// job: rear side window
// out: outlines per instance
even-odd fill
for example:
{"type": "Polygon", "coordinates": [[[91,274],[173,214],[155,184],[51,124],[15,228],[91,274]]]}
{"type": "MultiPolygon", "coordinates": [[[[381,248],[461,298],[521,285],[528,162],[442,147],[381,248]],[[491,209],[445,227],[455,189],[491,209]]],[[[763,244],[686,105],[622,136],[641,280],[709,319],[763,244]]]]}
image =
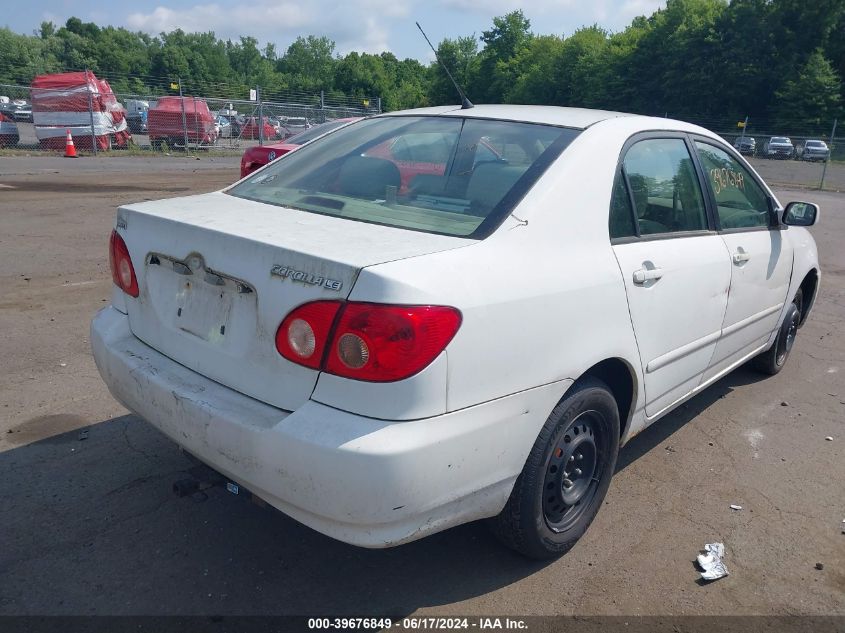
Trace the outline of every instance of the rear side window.
{"type": "Polygon", "coordinates": [[[623,161],[634,202],[640,236],[703,230],[708,228],[704,200],[691,156],[684,139],[670,138],[666,139],[648,139],[637,142],[628,151],[623,161]]]}
{"type": "Polygon", "coordinates": [[[736,229],[770,226],[770,215],[768,197],[765,192],[753,178],[745,167],[723,150],[708,143],[696,141],[696,146],[703,168],[707,175],[707,182],[715,198],[721,229],[736,229]]]}

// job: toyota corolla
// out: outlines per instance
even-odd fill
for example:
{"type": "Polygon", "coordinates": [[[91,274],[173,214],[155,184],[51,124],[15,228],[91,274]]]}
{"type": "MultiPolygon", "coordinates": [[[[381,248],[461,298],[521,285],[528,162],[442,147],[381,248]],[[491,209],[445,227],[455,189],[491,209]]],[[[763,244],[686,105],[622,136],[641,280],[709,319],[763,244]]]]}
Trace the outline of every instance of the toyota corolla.
{"type": "Polygon", "coordinates": [[[119,207],[109,247],[114,286],[111,304],[92,320],[92,345],[99,372],[116,398],[196,457],[298,521],[334,538],[365,547],[390,547],[469,521],[486,518],[504,543],[533,558],[561,555],[584,533],[601,506],[622,444],[747,360],[769,375],[780,371],[815,300],[820,276],[816,246],[808,230],[819,214],[817,205],[797,201],[784,206],[747,162],[721,138],[702,128],[673,120],[558,107],[494,105],[470,108],[442,107],[380,115],[348,126],[303,146],[224,191],[119,207]],[[403,183],[403,160],[433,166],[403,183]]]}

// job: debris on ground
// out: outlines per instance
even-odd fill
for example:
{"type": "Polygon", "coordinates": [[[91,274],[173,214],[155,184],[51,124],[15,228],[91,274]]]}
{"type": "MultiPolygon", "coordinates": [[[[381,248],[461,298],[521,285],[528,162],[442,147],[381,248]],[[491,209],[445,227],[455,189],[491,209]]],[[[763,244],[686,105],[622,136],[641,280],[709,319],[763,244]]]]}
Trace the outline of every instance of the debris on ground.
{"type": "Polygon", "coordinates": [[[724,543],[709,543],[704,546],[704,554],[699,554],[696,560],[700,568],[702,569],[701,578],[706,581],[711,581],[730,575],[723,561],[724,553],[724,543]]]}
{"type": "Polygon", "coordinates": [[[733,511],[734,510],[738,511],[743,509],[741,505],[733,504],[731,504],[730,507],[733,511]]]}
{"type": "Polygon", "coordinates": [[[790,404],[786,401],[783,401],[780,403],[782,407],[788,407],[789,405],[790,404]]]}
{"type": "Polygon", "coordinates": [[[58,364],[60,365],[58,366],[63,367],[67,367],[67,363],[63,362],[62,362],[58,364]]]}
{"type": "Polygon", "coordinates": [[[89,431],[88,429],[83,429],[79,431],[78,436],[78,441],[83,441],[88,439],[89,431]]]}
{"type": "Polygon", "coordinates": [[[841,524],[841,530],[844,535],[845,533],[845,520],[844,518],[841,524]]]}
{"type": "Polygon", "coordinates": [[[820,571],[824,569],[824,564],[820,562],[817,562],[815,565],[815,569],[820,571]]]}
{"type": "Polygon", "coordinates": [[[824,440],[829,441],[833,441],[834,438],[832,436],[828,436],[824,438],[826,439],[824,440]]]}

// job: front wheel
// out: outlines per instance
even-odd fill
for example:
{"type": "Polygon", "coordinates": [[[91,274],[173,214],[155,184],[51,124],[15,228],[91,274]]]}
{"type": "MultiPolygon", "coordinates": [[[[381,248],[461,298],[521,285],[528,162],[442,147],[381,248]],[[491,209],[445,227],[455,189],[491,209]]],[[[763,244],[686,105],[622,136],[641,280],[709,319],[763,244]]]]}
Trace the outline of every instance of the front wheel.
{"type": "Polygon", "coordinates": [[[801,320],[801,312],[803,305],[802,292],[799,288],[792,302],[788,307],[783,321],[773,344],[770,348],[753,359],[752,363],[755,369],[764,373],[771,375],[779,373],[786,363],[794,343],[801,320]]]}
{"type": "Polygon", "coordinates": [[[545,559],[559,556],[567,552],[585,532],[600,508],[607,491],[614,471],[619,447],[620,421],[616,401],[605,383],[589,376],[575,384],[552,412],[543,427],[514,486],[507,504],[500,514],[491,520],[491,529],[505,545],[530,558],[545,559]]]}

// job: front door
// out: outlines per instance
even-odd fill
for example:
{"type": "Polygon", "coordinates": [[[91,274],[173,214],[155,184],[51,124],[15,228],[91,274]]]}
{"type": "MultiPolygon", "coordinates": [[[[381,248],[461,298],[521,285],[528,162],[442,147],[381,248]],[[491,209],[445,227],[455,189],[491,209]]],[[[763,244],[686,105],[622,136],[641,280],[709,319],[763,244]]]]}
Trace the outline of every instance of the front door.
{"type": "Polygon", "coordinates": [[[709,221],[700,184],[685,137],[646,138],[635,143],[627,150],[615,186],[610,221],[610,231],[614,250],[626,287],[630,312],[643,369],[647,416],[652,418],[697,387],[708,367],[719,338],[726,308],[731,268],[726,246],[709,221]]]}
{"type": "Polygon", "coordinates": [[[770,207],[767,193],[740,161],[712,141],[696,140],[695,145],[705,174],[710,196],[716,209],[719,231],[731,257],[731,285],[723,327],[722,339],[716,347],[710,369],[706,372],[705,380],[720,373],[740,360],[764,346],[777,326],[787,295],[793,261],[792,246],[777,225],[777,219],[770,207]]]}

